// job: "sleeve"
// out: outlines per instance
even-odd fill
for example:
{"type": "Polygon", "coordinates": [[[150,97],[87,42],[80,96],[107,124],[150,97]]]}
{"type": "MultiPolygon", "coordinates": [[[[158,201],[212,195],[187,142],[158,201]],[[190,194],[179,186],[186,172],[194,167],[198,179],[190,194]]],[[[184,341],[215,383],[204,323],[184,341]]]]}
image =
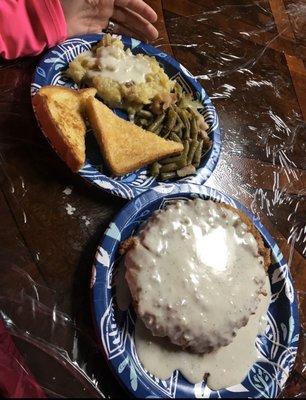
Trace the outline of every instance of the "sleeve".
{"type": "Polygon", "coordinates": [[[14,59],[19,57],[40,54],[46,47],[50,47],[64,40],[67,36],[67,28],[65,18],[60,0],[0,0],[0,56],[6,59],[14,59]]]}

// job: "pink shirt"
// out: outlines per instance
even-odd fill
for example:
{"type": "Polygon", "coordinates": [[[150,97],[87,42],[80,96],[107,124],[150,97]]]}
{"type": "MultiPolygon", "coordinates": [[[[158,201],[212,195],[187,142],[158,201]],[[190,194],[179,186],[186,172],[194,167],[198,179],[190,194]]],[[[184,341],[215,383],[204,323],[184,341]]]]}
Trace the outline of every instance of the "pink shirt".
{"type": "Polygon", "coordinates": [[[14,59],[19,57],[38,54],[43,51],[46,47],[51,47],[67,38],[67,27],[63,11],[60,0],[0,0],[0,57],[7,59],[14,59]]]}

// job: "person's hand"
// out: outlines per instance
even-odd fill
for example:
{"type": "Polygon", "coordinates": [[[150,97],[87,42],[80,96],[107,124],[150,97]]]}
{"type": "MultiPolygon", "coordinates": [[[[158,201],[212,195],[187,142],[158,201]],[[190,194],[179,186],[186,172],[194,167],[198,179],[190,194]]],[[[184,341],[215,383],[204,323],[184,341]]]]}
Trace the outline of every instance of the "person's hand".
{"type": "Polygon", "coordinates": [[[101,30],[107,28],[110,19],[117,24],[114,32],[150,41],[155,40],[158,36],[158,32],[152,24],[157,21],[157,16],[154,10],[142,0],[61,0],[67,24],[68,34],[69,37],[82,34],[102,32],[101,30]]]}

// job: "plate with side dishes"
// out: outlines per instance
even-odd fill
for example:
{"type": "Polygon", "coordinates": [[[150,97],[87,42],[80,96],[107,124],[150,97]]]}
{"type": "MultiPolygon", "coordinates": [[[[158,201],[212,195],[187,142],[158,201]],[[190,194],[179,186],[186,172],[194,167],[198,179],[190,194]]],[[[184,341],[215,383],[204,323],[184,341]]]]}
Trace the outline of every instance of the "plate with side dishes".
{"type": "MultiPolygon", "coordinates": [[[[197,111],[203,118],[210,143],[210,147],[200,154],[193,173],[191,169],[192,175],[172,178],[172,183],[181,181],[191,183],[202,184],[209,178],[217,163],[221,146],[221,139],[217,112],[205,90],[194,76],[182,65],[172,57],[157,48],[129,37],[121,36],[114,36],[124,43],[124,51],[130,50],[132,55],[143,55],[155,58],[170,80],[176,82],[185,97],[186,95],[195,102],[197,111]]],[[[86,154],[86,160],[83,166],[78,172],[80,176],[90,183],[114,195],[130,200],[152,188],[162,186],[167,179],[168,175],[164,174],[163,181],[150,174],[150,167],[144,167],[121,176],[115,176],[110,173],[99,151],[99,147],[91,135],[87,135],[86,154]]],[[[79,56],[91,51],[103,37],[103,33],[72,38],[49,50],[39,63],[35,71],[31,87],[32,97],[43,87],[52,85],[67,88],[78,89],[85,86],[76,82],[67,75],[68,65],[79,56]]],[[[192,146],[195,147],[196,141],[189,136],[190,125],[188,131],[188,136],[185,141],[188,145],[192,154],[192,146]]],[[[112,107],[113,111],[122,118],[128,119],[128,114],[120,109],[112,107]]],[[[173,130],[170,140],[179,140],[173,130]]],[[[192,121],[192,111],[189,110],[190,122],[186,121],[189,126],[192,121]]],[[[147,116],[149,110],[144,110],[141,115],[147,116]]],[[[187,130],[184,124],[183,131],[183,140],[187,130]]],[[[142,118],[138,118],[139,123],[145,122],[142,118]]],[[[180,124],[185,123],[180,118],[180,124]]],[[[169,167],[162,167],[167,171],[169,167]]]]}

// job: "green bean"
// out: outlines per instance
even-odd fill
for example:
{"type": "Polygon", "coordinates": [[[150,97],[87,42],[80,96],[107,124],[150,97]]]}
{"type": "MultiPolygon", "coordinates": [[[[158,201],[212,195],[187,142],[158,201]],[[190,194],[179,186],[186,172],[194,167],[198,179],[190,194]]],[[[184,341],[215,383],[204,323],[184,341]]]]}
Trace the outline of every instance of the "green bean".
{"type": "Polygon", "coordinates": [[[166,158],[159,161],[161,163],[160,164],[164,165],[173,164],[180,165],[181,167],[186,165],[187,163],[187,156],[189,151],[189,147],[190,147],[189,141],[186,140],[182,142],[184,146],[182,153],[176,156],[166,158]]]}
{"type": "Polygon", "coordinates": [[[188,140],[184,140],[183,142],[184,148],[182,155],[184,155],[184,156],[187,160],[188,151],[189,153],[190,142],[188,140]]]}
{"type": "Polygon", "coordinates": [[[195,119],[197,123],[198,129],[200,130],[199,124],[200,120],[203,120],[205,124],[206,124],[206,123],[202,114],[199,113],[198,110],[194,110],[193,108],[189,107],[188,106],[188,110],[190,114],[191,119],[192,118],[196,118],[195,119]]]}
{"type": "Polygon", "coordinates": [[[198,119],[200,114],[195,112],[194,109],[193,109],[190,107],[187,108],[187,109],[191,116],[196,118],[197,119],[198,119]]]}
{"type": "Polygon", "coordinates": [[[185,160],[186,158],[186,156],[183,151],[181,154],[176,156],[165,158],[159,161],[159,163],[163,165],[166,164],[172,163],[176,163],[182,160],[185,160]]]}
{"type": "Polygon", "coordinates": [[[147,127],[147,131],[148,130],[152,132],[154,132],[162,123],[165,117],[165,114],[161,114],[154,122],[147,127]]]}
{"type": "Polygon", "coordinates": [[[165,131],[164,129],[163,129],[160,136],[164,138],[165,139],[167,139],[169,137],[170,133],[170,131],[166,132],[165,131]]]}
{"type": "Polygon", "coordinates": [[[209,140],[207,132],[204,130],[204,131],[200,129],[199,132],[199,136],[204,139],[207,139],[208,138],[209,140]]]}
{"type": "Polygon", "coordinates": [[[190,137],[190,123],[187,123],[189,124],[185,126],[185,130],[183,134],[184,139],[189,139],[190,137]]]}
{"type": "Polygon", "coordinates": [[[165,134],[169,134],[172,130],[174,127],[176,123],[177,118],[177,114],[171,106],[170,105],[167,115],[167,122],[165,126],[165,134]]]}
{"type": "Polygon", "coordinates": [[[187,115],[186,110],[180,109],[180,116],[183,122],[185,130],[184,131],[184,139],[188,139],[190,136],[190,122],[187,115]]]}
{"type": "Polygon", "coordinates": [[[182,121],[184,125],[185,126],[189,124],[188,116],[186,110],[181,108],[178,108],[178,112],[182,121]]]}
{"type": "Polygon", "coordinates": [[[209,127],[204,118],[203,115],[198,112],[198,111],[191,108],[188,108],[188,109],[194,118],[196,119],[198,128],[198,134],[202,134],[203,138],[205,138],[204,137],[203,133],[207,135],[206,131],[210,128],[209,127]]]}
{"type": "Polygon", "coordinates": [[[156,135],[160,135],[161,132],[163,128],[163,127],[162,123],[154,132],[156,135]]]}
{"type": "Polygon", "coordinates": [[[172,169],[176,164],[176,169],[181,168],[187,164],[187,156],[189,149],[189,142],[187,141],[183,141],[184,149],[181,154],[177,155],[177,156],[165,158],[159,161],[160,164],[162,164],[161,170],[164,166],[171,164],[171,166],[170,167],[166,167],[172,169]]]}
{"type": "Polygon", "coordinates": [[[186,165],[187,156],[189,149],[189,142],[187,141],[183,141],[184,148],[181,154],[178,154],[180,155],[165,158],[159,161],[162,165],[173,163],[183,163],[186,165]]]}
{"type": "Polygon", "coordinates": [[[193,114],[189,111],[192,109],[188,108],[185,110],[188,118],[191,119],[193,114]]]}
{"type": "Polygon", "coordinates": [[[174,132],[176,133],[181,130],[184,126],[184,124],[176,109],[175,110],[177,113],[177,122],[174,128],[173,129],[174,132]]]}
{"type": "Polygon", "coordinates": [[[152,120],[148,119],[144,119],[144,118],[142,119],[144,126],[146,126],[147,131],[148,129],[148,127],[155,121],[151,119],[152,120]],[[143,122],[146,121],[145,123],[143,122]]]}
{"type": "Polygon", "coordinates": [[[160,175],[160,179],[163,180],[169,180],[175,178],[177,176],[176,172],[164,172],[166,173],[161,173],[160,175]]]}
{"type": "Polygon", "coordinates": [[[181,122],[177,122],[177,123],[173,129],[172,128],[172,132],[175,132],[176,133],[182,130],[183,127],[184,129],[184,124],[181,122]]]}
{"type": "Polygon", "coordinates": [[[159,174],[161,166],[158,162],[154,162],[151,166],[150,172],[152,176],[157,177],[159,174]]]}
{"type": "Polygon", "coordinates": [[[203,144],[203,140],[200,140],[198,143],[198,145],[194,154],[193,161],[192,159],[192,164],[197,168],[199,166],[201,159],[203,144]]]}
{"type": "Polygon", "coordinates": [[[177,164],[172,162],[172,163],[162,165],[160,171],[161,173],[168,172],[172,172],[177,170],[178,168],[177,169],[177,164]]]}
{"type": "Polygon", "coordinates": [[[190,147],[188,153],[187,160],[187,164],[188,164],[192,163],[196,151],[198,146],[198,141],[195,139],[193,139],[190,143],[190,147]]]}
{"type": "Polygon", "coordinates": [[[199,129],[198,128],[197,122],[196,118],[192,118],[191,121],[191,138],[193,139],[197,139],[199,129]]]}
{"type": "Polygon", "coordinates": [[[176,133],[172,132],[171,132],[169,136],[169,139],[179,143],[181,143],[181,139],[180,138],[176,133]]]}
{"type": "Polygon", "coordinates": [[[192,165],[190,164],[186,166],[178,170],[177,169],[177,174],[179,177],[183,177],[194,174],[196,171],[195,167],[192,165]]]}
{"type": "Polygon", "coordinates": [[[170,164],[165,164],[161,166],[160,171],[161,173],[168,172],[172,172],[177,170],[185,166],[186,165],[186,161],[185,159],[181,159],[176,162],[168,163],[170,164]]]}
{"type": "Polygon", "coordinates": [[[143,109],[139,111],[138,110],[137,116],[141,117],[142,118],[148,119],[153,118],[153,114],[149,111],[143,109]]]}
{"type": "Polygon", "coordinates": [[[147,119],[141,118],[139,119],[138,119],[136,123],[137,125],[139,124],[140,126],[144,126],[146,127],[149,123],[149,121],[147,119]]]}
{"type": "Polygon", "coordinates": [[[174,133],[180,138],[181,141],[183,136],[182,127],[180,130],[176,131],[171,131],[174,133]]]}

